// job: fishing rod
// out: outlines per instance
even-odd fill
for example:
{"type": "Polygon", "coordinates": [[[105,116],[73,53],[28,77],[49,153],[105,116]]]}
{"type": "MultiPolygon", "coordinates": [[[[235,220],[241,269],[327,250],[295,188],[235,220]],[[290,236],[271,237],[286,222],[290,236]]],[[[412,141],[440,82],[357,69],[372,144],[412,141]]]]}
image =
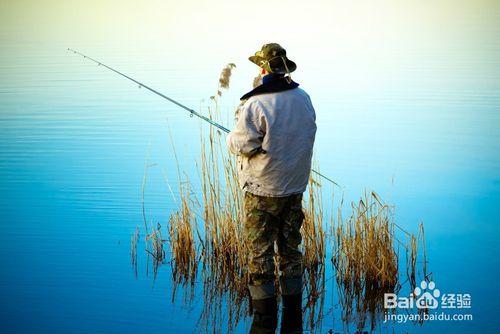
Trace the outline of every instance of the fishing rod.
{"type": "MultiPolygon", "coordinates": [[[[83,57],[95,63],[108,69],[113,72],[137,84],[138,84],[139,88],[144,88],[159,96],[180,107],[184,109],[190,113],[190,116],[196,116],[201,119],[205,121],[224,132],[229,134],[230,130],[229,129],[221,125],[209,118],[182,104],[175,100],[148,86],[125,74],[97,60],[90,57],[71,48],[67,48],[67,50],[83,57]]],[[[335,185],[340,187],[337,183],[327,176],[313,169],[312,170],[314,173],[335,185]]]]}

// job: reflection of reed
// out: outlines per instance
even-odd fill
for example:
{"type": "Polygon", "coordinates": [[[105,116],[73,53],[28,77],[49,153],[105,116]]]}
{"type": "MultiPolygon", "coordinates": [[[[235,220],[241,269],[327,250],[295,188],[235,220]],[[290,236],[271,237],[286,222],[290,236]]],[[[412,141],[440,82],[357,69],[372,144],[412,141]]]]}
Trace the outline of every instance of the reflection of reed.
{"type": "MultiPolygon", "coordinates": [[[[236,160],[226,151],[224,138],[218,130],[210,129],[207,139],[201,139],[201,158],[199,166],[201,181],[201,203],[191,198],[192,193],[189,181],[181,182],[178,167],[180,201],[176,201],[179,207],[170,217],[168,231],[174,289],[174,296],[177,286],[190,289],[188,302],[193,300],[195,282],[201,277],[203,304],[198,326],[209,332],[232,331],[247,314],[249,308],[247,267],[248,251],[243,232],[244,215],[242,194],[237,182],[236,160]],[[196,217],[203,221],[203,229],[199,229],[196,217]]],[[[324,316],[326,242],[332,242],[334,246],[333,263],[336,269],[335,277],[338,286],[343,319],[347,324],[357,317],[359,329],[364,328],[368,316],[373,329],[382,310],[384,293],[399,289],[397,243],[405,247],[408,260],[406,266],[411,287],[415,286],[417,266],[417,238],[404,231],[410,239],[410,243],[403,243],[396,237],[395,228],[401,229],[391,221],[392,209],[383,203],[375,193],[365,196],[357,205],[353,205],[351,217],[344,222],[340,214],[335,229],[331,221],[333,239],[328,239],[325,232],[326,214],[323,209],[321,183],[311,177],[308,190],[308,196],[304,196],[304,208],[305,220],[301,229],[304,273],[304,306],[303,313],[306,317],[306,327],[312,331],[320,327],[324,316]]],[[[160,224],[146,237],[147,245],[146,250],[153,260],[154,278],[165,257],[160,224]]],[[[218,101],[234,66],[228,65],[223,72],[217,93],[212,99],[216,107],[208,109],[210,118],[216,121],[220,120],[218,101]]]]}
{"type": "Polygon", "coordinates": [[[303,290],[305,298],[304,313],[306,321],[305,322],[307,327],[312,331],[316,328],[321,328],[321,322],[324,317],[324,307],[326,279],[325,278],[325,265],[322,263],[314,267],[305,267],[304,274],[304,285],[303,290]]]}
{"type": "Polygon", "coordinates": [[[131,237],[131,248],[130,253],[132,268],[133,266],[135,276],[137,277],[138,272],[137,255],[137,246],[139,239],[140,235],[139,234],[139,229],[137,226],[134,233],[131,237]]]}
{"type": "MultiPolygon", "coordinates": [[[[423,280],[430,281],[431,274],[427,272],[427,264],[425,243],[425,239],[424,228],[423,223],[420,223],[418,235],[416,237],[412,234],[406,232],[410,240],[410,246],[404,245],[406,255],[406,259],[407,281],[409,282],[410,290],[413,291],[417,285],[416,277],[420,268],[421,272],[419,276],[423,277],[423,280]],[[421,268],[418,267],[418,263],[417,258],[419,253],[418,248],[419,242],[422,249],[421,256],[422,260],[420,262],[421,268]]],[[[423,319],[423,315],[428,313],[428,309],[417,309],[421,319],[423,319]]],[[[423,325],[423,320],[420,320],[419,323],[423,325]]]]}
{"type": "Polygon", "coordinates": [[[163,245],[165,241],[162,237],[161,229],[161,225],[157,224],[156,228],[153,229],[151,233],[146,236],[147,247],[146,250],[147,254],[152,257],[153,277],[156,278],[158,271],[159,266],[164,262],[165,258],[165,253],[163,245]]]}
{"type": "Polygon", "coordinates": [[[378,195],[373,192],[366,195],[357,204],[352,204],[352,215],[344,222],[339,212],[338,225],[335,230],[334,254],[332,260],[337,271],[336,275],[343,320],[347,324],[357,318],[357,328],[364,329],[369,318],[371,330],[375,328],[377,318],[381,316],[384,311],[383,300],[384,293],[395,292],[399,291],[401,284],[399,284],[399,260],[398,249],[400,245],[406,249],[407,259],[406,269],[411,290],[415,287],[417,268],[417,238],[403,229],[392,221],[393,210],[390,206],[383,204],[378,195]],[[396,229],[409,238],[409,242],[403,242],[397,236],[396,229]]]}
{"type": "Polygon", "coordinates": [[[382,312],[383,292],[394,292],[397,281],[398,266],[397,255],[394,250],[393,243],[393,227],[389,223],[389,207],[378,202],[376,195],[372,193],[359,201],[358,205],[352,205],[353,213],[347,221],[339,223],[336,229],[336,248],[334,253],[333,262],[337,271],[337,281],[339,288],[339,294],[343,312],[343,321],[350,322],[354,312],[358,317],[359,328],[364,328],[367,314],[373,320],[376,314],[382,312]]]}
{"type": "Polygon", "coordinates": [[[325,269],[326,247],[325,249],[326,235],[324,229],[324,217],[321,187],[321,183],[311,177],[309,183],[307,200],[304,204],[304,210],[305,218],[301,230],[303,240],[302,244],[303,252],[304,281],[303,294],[306,299],[305,306],[305,313],[307,317],[306,325],[312,330],[319,324],[323,313],[325,278],[325,269]]]}
{"type": "Polygon", "coordinates": [[[175,290],[178,284],[185,286],[189,284],[191,288],[191,293],[189,297],[192,298],[194,293],[194,287],[198,264],[195,242],[193,231],[193,215],[189,207],[187,197],[181,196],[182,200],[181,204],[182,206],[181,210],[175,213],[170,216],[169,225],[170,246],[172,259],[172,273],[174,285],[173,296],[175,296],[175,290]]]}

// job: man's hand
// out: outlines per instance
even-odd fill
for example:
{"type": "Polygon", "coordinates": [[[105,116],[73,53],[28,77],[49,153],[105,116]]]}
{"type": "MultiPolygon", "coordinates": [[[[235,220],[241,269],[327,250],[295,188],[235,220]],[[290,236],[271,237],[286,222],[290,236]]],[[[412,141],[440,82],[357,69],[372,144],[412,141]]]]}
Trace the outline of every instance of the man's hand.
{"type": "Polygon", "coordinates": [[[249,158],[257,154],[266,152],[262,148],[263,139],[266,133],[267,123],[265,118],[261,111],[261,107],[257,102],[247,101],[241,110],[235,128],[227,135],[227,145],[230,151],[234,154],[248,157],[249,158]]]}

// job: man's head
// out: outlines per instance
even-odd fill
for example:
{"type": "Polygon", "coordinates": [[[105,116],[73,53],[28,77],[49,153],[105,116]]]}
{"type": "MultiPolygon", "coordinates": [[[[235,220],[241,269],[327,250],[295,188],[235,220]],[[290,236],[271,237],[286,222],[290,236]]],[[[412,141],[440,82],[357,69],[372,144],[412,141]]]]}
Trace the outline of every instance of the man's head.
{"type": "Polygon", "coordinates": [[[264,75],[268,73],[283,74],[288,74],[296,70],[296,64],[292,61],[287,58],[286,54],[286,50],[277,43],[269,43],[262,46],[261,50],[257,51],[253,56],[249,57],[249,60],[256,64],[262,69],[261,74],[264,75]]]}

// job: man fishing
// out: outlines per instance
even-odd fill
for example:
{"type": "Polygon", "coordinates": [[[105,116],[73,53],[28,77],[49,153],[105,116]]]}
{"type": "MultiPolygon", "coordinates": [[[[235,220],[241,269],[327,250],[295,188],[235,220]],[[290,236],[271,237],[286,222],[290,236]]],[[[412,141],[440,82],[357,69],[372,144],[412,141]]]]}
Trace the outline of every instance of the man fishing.
{"type": "Polygon", "coordinates": [[[285,49],[275,43],[266,44],[248,59],[261,68],[262,83],[240,98],[244,103],[237,114],[236,126],[227,136],[227,144],[230,151],[238,156],[238,177],[240,186],[244,192],[245,221],[244,226],[245,237],[249,247],[249,262],[248,271],[250,279],[249,289],[254,316],[250,333],[274,333],[277,326],[277,305],[275,281],[275,243],[278,257],[279,286],[283,307],[281,333],[291,333],[302,332],[302,254],[299,248],[301,241],[300,228],[304,219],[302,208],[302,194],[306,189],[311,169],[311,162],[316,130],[315,112],[308,94],[291,79],[290,73],[296,70],[296,64],[287,58],[285,49]]]}

